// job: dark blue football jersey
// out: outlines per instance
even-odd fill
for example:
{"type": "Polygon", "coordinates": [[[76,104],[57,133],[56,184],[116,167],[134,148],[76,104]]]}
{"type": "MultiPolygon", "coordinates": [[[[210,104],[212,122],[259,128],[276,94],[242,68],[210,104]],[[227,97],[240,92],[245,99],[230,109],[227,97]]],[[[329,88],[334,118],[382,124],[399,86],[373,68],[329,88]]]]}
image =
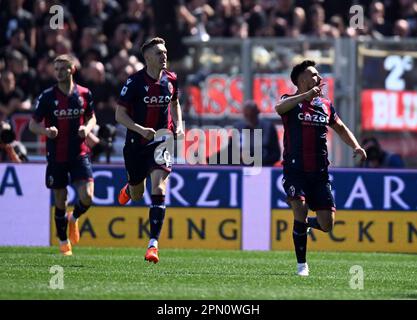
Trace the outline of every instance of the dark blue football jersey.
{"type": "Polygon", "coordinates": [[[44,121],[46,127],[55,126],[58,130],[58,136],[54,139],[47,139],[46,145],[48,161],[59,162],[67,162],[76,159],[78,156],[87,154],[91,151],[84,140],[78,136],[78,130],[81,125],[85,125],[87,118],[94,114],[94,109],[92,95],[89,89],[75,84],[73,92],[68,96],[61,91],[56,85],[45,90],[40,94],[36,101],[35,110],[33,115],[33,119],[38,122],[44,121]]]}
{"type": "MultiPolygon", "coordinates": [[[[307,172],[316,172],[325,170],[329,164],[328,158],[327,139],[328,126],[333,125],[336,121],[338,117],[331,101],[323,97],[317,97],[310,101],[304,101],[289,111],[281,115],[284,127],[284,141],[283,164],[284,168],[297,170],[307,172]]],[[[283,99],[290,95],[283,95],[283,99]]]]}
{"type": "MultiPolygon", "coordinates": [[[[162,76],[160,80],[156,80],[149,76],[145,68],[130,76],[127,80],[121,91],[118,101],[120,105],[126,107],[129,115],[134,122],[144,127],[152,128],[156,131],[160,129],[166,129],[173,130],[173,125],[169,106],[170,102],[178,99],[178,91],[177,78],[176,74],[165,70],[162,71],[162,76]]],[[[142,145],[150,142],[134,131],[127,129],[126,142],[142,145]]]]}

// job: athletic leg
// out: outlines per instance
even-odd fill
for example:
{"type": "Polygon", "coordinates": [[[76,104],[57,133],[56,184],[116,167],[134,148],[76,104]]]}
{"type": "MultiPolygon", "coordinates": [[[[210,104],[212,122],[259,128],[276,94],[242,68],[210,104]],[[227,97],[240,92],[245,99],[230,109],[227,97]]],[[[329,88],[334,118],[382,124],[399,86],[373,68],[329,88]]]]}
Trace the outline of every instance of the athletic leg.
{"type": "Polygon", "coordinates": [[[156,264],[159,260],[158,253],[158,241],[163,224],[165,213],[166,208],[165,203],[165,197],[166,187],[169,177],[169,172],[161,169],[156,169],[151,172],[152,194],[152,203],[149,210],[150,232],[150,239],[147,252],[145,256],[145,260],[152,261],[156,264]]]}
{"type": "Polygon", "coordinates": [[[94,183],[92,169],[90,161],[87,155],[73,162],[70,172],[72,181],[77,190],[78,199],[74,206],[74,211],[67,214],[67,218],[69,222],[69,237],[72,243],[75,244],[79,242],[80,238],[80,234],[78,224],[78,220],[80,216],[86,212],[90,207],[92,203],[94,194],[94,183]]]}
{"type": "Polygon", "coordinates": [[[307,224],[308,206],[306,202],[306,197],[303,186],[304,186],[304,177],[299,173],[284,170],[284,174],[283,185],[286,192],[289,205],[290,205],[294,215],[293,234],[293,239],[297,262],[297,274],[303,276],[308,276],[309,272],[306,260],[307,246],[307,224]]]}
{"type": "Polygon", "coordinates": [[[293,240],[297,259],[297,263],[306,263],[307,241],[307,227],[306,220],[308,212],[308,207],[305,200],[298,199],[290,201],[291,208],[294,214],[293,236],[293,240]]]}

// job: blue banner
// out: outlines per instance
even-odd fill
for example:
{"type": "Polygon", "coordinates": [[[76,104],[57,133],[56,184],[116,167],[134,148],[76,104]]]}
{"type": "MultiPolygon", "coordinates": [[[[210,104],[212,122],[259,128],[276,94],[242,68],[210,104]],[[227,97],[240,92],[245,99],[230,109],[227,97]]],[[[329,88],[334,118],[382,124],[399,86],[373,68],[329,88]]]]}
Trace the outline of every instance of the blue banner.
{"type": "MultiPolygon", "coordinates": [[[[342,210],[369,210],[396,211],[400,210],[409,211],[417,210],[417,170],[389,170],[367,169],[332,169],[329,173],[332,186],[332,190],[335,200],[337,209],[342,210]]],[[[272,191],[271,200],[271,207],[275,209],[284,208],[289,208],[285,201],[286,197],[282,184],[282,169],[272,169],[271,182],[272,191]]]]}
{"type": "MultiPolygon", "coordinates": [[[[166,205],[173,207],[228,208],[241,208],[242,204],[242,168],[225,167],[192,166],[181,166],[179,165],[174,167],[170,177],[166,198],[166,205]]],[[[119,166],[93,165],[93,169],[95,188],[93,206],[119,206],[117,199],[119,191],[127,182],[126,172],[123,166],[119,166]]],[[[151,202],[151,188],[150,177],[147,180],[147,190],[143,199],[137,202],[130,202],[127,206],[148,206],[151,202]]],[[[74,204],[75,194],[75,189],[70,186],[68,199],[70,204],[74,204]]]]}

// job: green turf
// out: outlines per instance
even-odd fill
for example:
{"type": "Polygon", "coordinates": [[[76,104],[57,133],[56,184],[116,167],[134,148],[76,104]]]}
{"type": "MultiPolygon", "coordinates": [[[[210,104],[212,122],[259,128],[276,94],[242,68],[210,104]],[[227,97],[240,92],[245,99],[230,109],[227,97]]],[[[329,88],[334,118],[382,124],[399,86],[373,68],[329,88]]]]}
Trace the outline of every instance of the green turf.
{"type": "Polygon", "coordinates": [[[417,299],[417,255],[403,254],[328,252],[309,252],[310,275],[307,279],[294,275],[295,261],[293,252],[280,252],[276,251],[260,252],[212,250],[183,250],[163,249],[160,253],[161,262],[155,265],[143,262],[144,249],[127,248],[75,248],[73,257],[62,257],[56,253],[56,247],[44,248],[0,247],[0,299],[162,299],[166,300],[183,299],[264,299],[268,300],[285,299],[417,299]],[[361,265],[364,271],[364,290],[352,290],[349,285],[350,276],[349,270],[352,265],[361,265]],[[64,290],[54,290],[49,287],[51,277],[50,268],[53,264],[64,267],[64,290]]]}

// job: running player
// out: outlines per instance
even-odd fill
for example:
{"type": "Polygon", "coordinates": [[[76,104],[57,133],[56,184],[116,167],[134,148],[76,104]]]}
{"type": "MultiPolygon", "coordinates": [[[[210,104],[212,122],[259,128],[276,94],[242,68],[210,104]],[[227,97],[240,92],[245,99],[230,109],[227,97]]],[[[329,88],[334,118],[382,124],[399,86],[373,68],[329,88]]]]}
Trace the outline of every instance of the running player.
{"type": "Polygon", "coordinates": [[[297,261],[297,275],[304,276],[309,276],[309,268],[306,261],[307,243],[307,231],[309,227],[328,232],[333,228],[336,210],[328,174],[328,167],[327,134],[329,125],[335,131],[346,144],[352,147],[354,156],[359,155],[362,159],[366,159],[366,153],[352,133],[338,116],[330,100],[322,96],[322,79],[315,67],[315,61],[306,60],[294,67],[291,73],[291,80],[298,89],[294,95],[283,95],[275,108],[277,112],[282,118],[284,127],[283,180],[283,185],[287,195],[287,199],[294,214],[293,238],[297,261]],[[308,209],[316,212],[316,217],[307,217],[308,209]]]}
{"type": "Polygon", "coordinates": [[[55,201],[55,223],[60,246],[60,252],[66,256],[72,255],[72,244],[79,243],[80,235],[78,225],[78,218],[88,210],[92,202],[94,187],[92,171],[89,155],[89,149],[85,141],[87,136],[96,124],[96,120],[93,107],[92,94],[88,89],[74,83],[73,76],[76,70],[74,57],[67,55],[60,55],[54,61],[55,73],[57,84],[45,90],[37,99],[35,112],[30,122],[30,130],[36,134],[47,136],[46,148],[47,153],[46,187],[53,190],[55,201]],[[67,186],[70,182],[77,188],[78,198],[73,211],[66,214],[67,186]],[[67,237],[67,227],[69,223],[69,241],[67,237]]]}
{"type": "Polygon", "coordinates": [[[116,112],[116,120],[127,128],[126,140],[123,152],[128,182],[120,191],[118,199],[121,205],[125,205],[130,199],[137,201],[141,199],[144,193],[146,185],[146,178],[150,175],[152,193],[151,197],[152,201],[149,212],[150,230],[150,239],[145,256],[146,261],[157,263],[159,259],[158,252],[158,241],[165,215],[165,196],[166,186],[171,170],[170,154],[168,150],[156,150],[161,143],[154,139],[158,130],[174,130],[177,137],[183,134],[182,115],[178,97],[177,75],[167,70],[167,52],[163,38],[153,38],[144,43],[141,49],[145,60],[145,67],[129,77],[121,91],[116,112]]]}

